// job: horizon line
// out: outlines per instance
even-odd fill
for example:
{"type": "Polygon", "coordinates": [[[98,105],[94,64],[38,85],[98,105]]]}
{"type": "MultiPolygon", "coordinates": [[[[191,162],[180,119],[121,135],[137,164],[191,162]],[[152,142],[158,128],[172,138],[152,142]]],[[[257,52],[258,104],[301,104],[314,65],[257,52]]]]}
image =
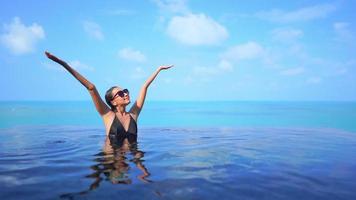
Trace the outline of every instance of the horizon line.
{"type": "MultiPolygon", "coordinates": [[[[225,100],[146,100],[146,102],[356,102],[356,100],[329,100],[319,99],[321,100],[313,99],[300,100],[274,99],[257,99],[259,100],[253,99],[229,99],[225,100]]],[[[10,102],[92,102],[92,100],[42,100],[0,100],[1,103],[10,102]]]]}

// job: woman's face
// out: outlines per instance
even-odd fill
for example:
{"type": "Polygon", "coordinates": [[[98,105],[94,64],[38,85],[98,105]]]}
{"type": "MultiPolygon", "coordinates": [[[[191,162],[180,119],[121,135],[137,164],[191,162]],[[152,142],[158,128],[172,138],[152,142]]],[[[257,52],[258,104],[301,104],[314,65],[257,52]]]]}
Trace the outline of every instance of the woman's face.
{"type": "Polygon", "coordinates": [[[126,91],[120,87],[117,87],[112,90],[112,105],[116,106],[119,105],[125,105],[125,106],[129,104],[130,102],[130,98],[129,93],[130,92],[126,91]]]}

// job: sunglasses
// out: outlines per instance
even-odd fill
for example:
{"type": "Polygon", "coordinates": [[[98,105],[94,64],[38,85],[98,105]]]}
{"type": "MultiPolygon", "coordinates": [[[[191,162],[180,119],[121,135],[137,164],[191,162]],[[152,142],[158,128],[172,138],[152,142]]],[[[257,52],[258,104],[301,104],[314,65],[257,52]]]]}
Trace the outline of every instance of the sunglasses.
{"type": "Polygon", "coordinates": [[[124,90],[119,90],[113,97],[112,99],[114,99],[118,96],[123,97],[126,95],[124,94],[129,94],[129,90],[127,89],[122,89],[124,90]]]}

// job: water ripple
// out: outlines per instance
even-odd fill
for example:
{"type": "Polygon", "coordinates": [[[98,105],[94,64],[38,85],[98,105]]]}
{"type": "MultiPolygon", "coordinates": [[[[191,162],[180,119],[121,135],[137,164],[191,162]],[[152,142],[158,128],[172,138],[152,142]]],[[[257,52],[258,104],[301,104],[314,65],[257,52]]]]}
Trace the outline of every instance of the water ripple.
{"type": "Polygon", "coordinates": [[[356,195],[353,191],[356,186],[356,162],[353,158],[356,151],[356,140],[355,133],[331,129],[276,128],[147,128],[140,131],[138,144],[117,150],[108,147],[103,130],[78,127],[19,127],[11,129],[2,129],[0,136],[0,184],[4,186],[0,190],[0,199],[22,198],[35,199],[51,199],[55,198],[72,199],[80,198],[89,199],[121,197],[121,198],[140,199],[144,194],[147,199],[161,198],[166,199],[301,199],[355,199],[356,195]],[[32,193],[41,195],[27,195],[32,193]]]}

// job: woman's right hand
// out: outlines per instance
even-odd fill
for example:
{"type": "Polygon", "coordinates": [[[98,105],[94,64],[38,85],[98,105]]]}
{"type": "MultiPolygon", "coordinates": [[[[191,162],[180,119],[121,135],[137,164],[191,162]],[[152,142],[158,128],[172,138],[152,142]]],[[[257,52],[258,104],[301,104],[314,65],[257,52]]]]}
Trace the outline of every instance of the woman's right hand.
{"type": "Polygon", "coordinates": [[[45,55],[50,59],[58,63],[64,62],[58,58],[50,53],[46,51],[45,50],[45,55]]]}

